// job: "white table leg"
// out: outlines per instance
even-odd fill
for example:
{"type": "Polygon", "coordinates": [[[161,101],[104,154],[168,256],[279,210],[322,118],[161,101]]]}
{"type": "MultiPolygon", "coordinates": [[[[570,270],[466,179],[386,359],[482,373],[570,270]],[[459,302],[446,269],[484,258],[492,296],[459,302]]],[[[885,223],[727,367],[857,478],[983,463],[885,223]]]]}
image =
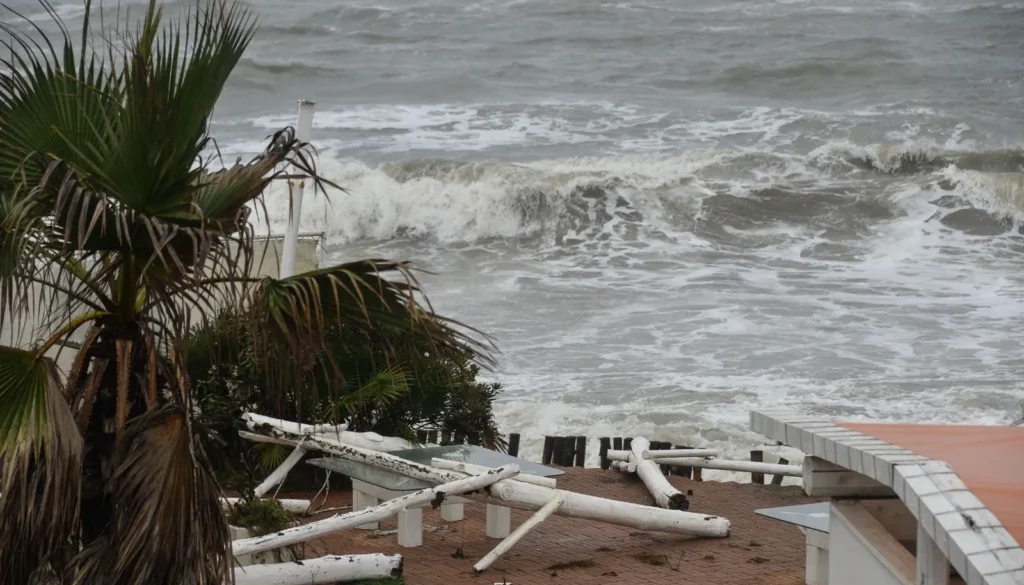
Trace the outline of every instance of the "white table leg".
{"type": "MultiPolygon", "coordinates": [[[[353,511],[357,511],[377,505],[379,502],[378,498],[369,494],[355,490],[353,490],[353,511]]],[[[379,530],[379,522],[371,522],[357,527],[358,529],[367,530],[379,530]]]]}
{"type": "Polygon", "coordinates": [[[933,539],[926,531],[922,525],[918,524],[917,531],[916,574],[916,582],[920,585],[948,585],[950,581],[950,567],[948,561],[933,539]]]}
{"type": "Polygon", "coordinates": [[[829,563],[828,534],[810,529],[806,529],[806,558],[805,581],[806,585],[828,585],[829,563]]]}
{"type": "Polygon", "coordinates": [[[492,538],[506,538],[510,533],[511,513],[511,509],[507,507],[487,504],[486,511],[486,536],[492,538]]]}
{"type": "Polygon", "coordinates": [[[453,504],[441,504],[441,517],[443,520],[451,522],[456,521],[460,521],[464,519],[464,504],[460,503],[453,504]]]}
{"type": "Polygon", "coordinates": [[[422,546],[423,542],[422,529],[422,508],[417,507],[401,510],[398,514],[398,533],[397,538],[399,546],[408,548],[422,546]]]}

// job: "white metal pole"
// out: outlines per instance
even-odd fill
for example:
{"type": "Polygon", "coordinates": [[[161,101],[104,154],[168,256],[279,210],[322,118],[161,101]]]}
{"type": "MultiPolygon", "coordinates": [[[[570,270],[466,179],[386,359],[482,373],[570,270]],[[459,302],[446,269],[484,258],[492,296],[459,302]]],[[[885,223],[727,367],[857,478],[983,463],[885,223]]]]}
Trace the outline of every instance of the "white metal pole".
{"type": "MultiPolygon", "coordinates": [[[[301,215],[304,187],[304,178],[299,178],[297,183],[290,179],[288,181],[290,200],[288,221],[282,248],[282,254],[279,272],[279,278],[286,278],[294,275],[297,250],[297,244],[301,215]]],[[[315,102],[300,100],[296,137],[300,141],[307,143],[310,139],[313,115],[315,110],[315,102]]]]}

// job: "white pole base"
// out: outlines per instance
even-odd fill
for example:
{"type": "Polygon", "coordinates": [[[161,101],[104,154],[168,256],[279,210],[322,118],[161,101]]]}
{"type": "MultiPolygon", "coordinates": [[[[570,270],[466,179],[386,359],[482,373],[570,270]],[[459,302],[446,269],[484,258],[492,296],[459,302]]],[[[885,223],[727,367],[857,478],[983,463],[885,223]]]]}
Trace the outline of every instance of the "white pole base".
{"type": "Polygon", "coordinates": [[[441,516],[442,520],[450,522],[461,521],[464,519],[464,504],[458,503],[456,504],[442,504],[441,509],[441,516]]]}
{"type": "Polygon", "coordinates": [[[398,527],[397,540],[399,546],[409,548],[422,546],[423,542],[422,527],[423,529],[422,512],[422,507],[414,507],[402,510],[397,514],[398,518],[398,527]]]}
{"type": "MultiPolygon", "coordinates": [[[[379,499],[372,495],[357,490],[353,490],[353,511],[358,511],[375,506],[379,503],[379,499]]],[[[361,530],[379,530],[379,522],[371,522],[355,527],[361,530]]]]}
{"type": "Polygon", "coordinates": [[[511,509],[507,507],[487,504],[486,511],[486,536],[492,538],[498,538],[503,539],[510,535],[511,529],[511,509]]]}

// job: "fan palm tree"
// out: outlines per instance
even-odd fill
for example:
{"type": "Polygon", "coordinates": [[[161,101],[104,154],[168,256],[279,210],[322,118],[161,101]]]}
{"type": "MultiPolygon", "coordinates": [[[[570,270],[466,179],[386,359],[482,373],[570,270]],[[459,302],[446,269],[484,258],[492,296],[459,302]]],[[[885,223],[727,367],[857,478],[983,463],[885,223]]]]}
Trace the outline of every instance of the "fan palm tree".
{"type": "Polygon", "coordinates": [[[153,1],[141,22],[99,41],[90,28],[91,6],[87,3],[81,34],[73,36],[50,9],[62,31],[51,40],[39,29],[25,31],[1,23],[6,49],[0,73],[0,318],[6,338],[24,330],[29,342],[0,347],[0,564],[4,583],[203,585],[230,580],[232,557],[217,485],[196,436],[195,409],[185,368],[188,330],[228,305],[244,316],[259,354],[281,365],[272,383],[281,390],[323,349],[324,334],[338,327],[402,330],[420,336],[440,352],[481,348],[463,329],[430,311],[405,263],[364,260],[279,279],[257,277],[251,211],[260,209],[263,191],[289,165],[308,176],[318,191],[330,185],[317,176],[312,150],[287,127],[272,136],[265,150],[247,163],[214,169],[209,123],[214,104],[256,30],[252,14],[236,6],[215,0],[191,10],[183,21],[167,24],[153,1]],[[66,373],[51,358],[56,351],[75,351],[66,373]]]}

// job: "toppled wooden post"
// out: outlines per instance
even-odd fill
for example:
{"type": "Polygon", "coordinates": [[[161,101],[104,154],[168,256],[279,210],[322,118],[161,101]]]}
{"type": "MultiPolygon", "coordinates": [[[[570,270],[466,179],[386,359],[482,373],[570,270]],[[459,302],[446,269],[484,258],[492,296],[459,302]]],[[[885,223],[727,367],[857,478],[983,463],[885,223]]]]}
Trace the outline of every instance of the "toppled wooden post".
{"type": "Polygon", "coordinates": [[[496,469],[489,475],[463,477],[451,482],[422,490],[384,502],[375,506],[280,531],[267,535],[234,541],[232,545],[232,554],[236,556],[261,552],[308,541],[338,531],[387,518],[409,507],[429,503],[442,504],[446,495],[457,495],[483,488],[503,479],[511,478],[520,472],[517,465],[508,465],[496,469]]]}
{"type": "Polygon", "coordinates": [[[302,458],[306,454],[306,449],[300,445],[296,446],[290,455],[262,482],[255,488],[254,493],[257,498],[261,498],[273,488],[284,481],[290,471],[302,458]]]}
{"type": "MultiPolygon", "coordinates": [[[[651,531],[661,531],[694,536],[715,537],[728,537],[731,525],[727,519],[710,515],[663,509],[537,486],[517,481],[502,480],[480,492],[467,494],[462,497],[496,505],[537,511],[558,494],[564,499],[556,514],[594,520],[651,531]]],[[[276,428],[263,428],[269,435],[260,435],[241,431],[240,435],[251,440],[289,445],[294,445],[304,439],[306,448],[313,448],[349,460],[376,466],[403,475],[435,484],[450,482],[465,477],[455,472],[441,470],[402,459],[388,454],[354,447],[318,436],[312,437],[299,437],[276,428]]]]}
{"type": "MultiPolygon", "coordinates": [[[[285,511],[296,514],[304,514],[309,511],[311,504],[310,500],[300,499],[274,499],[279,503],[285,511]]],[[[222,504],[232,506],[237,505],[241,498],[229,497],[222,500],[222,504]]]]}
{"type": "MultiPolygon", "coordinates": [[[[436,458],[432,458],[431,465],[435,468],[459,472],[471,475],[482,475],[493,472],[494,468],[463,462],[459,462],[436,458]]],[[[552,478],[520,473],[520,474],[511,479],[517,481],[554,489],[557,485],[556,480],[552,478]]]]}
{"type": "Polygon", "coordinates": [[[561,496],[556,495],[554,498],[542,507],[532,516],[524,522],[490,552],[478,562],[474,566],[474,570],[478,573],[484,571],[496,560],[513,546],[530,530],[538,524],[542,522],[555,512],[562,503],[561,496]]]}
{"type": "Polygon", "coordinates": [[[353,432],[347,431],[347,425],[309,425],[246,412],[241,416],[247,423],[250,429],[258,433],[265,434],[262,429],[271,428],[276,428],[295,436],[307,436],[324,438],[340,442],[349,445],[377,451],[389,451],[415,448],[416,445],[404,439],[396,437],[385,437],[373,432],[353,432]]]}
{"type": "Polygon", "coordinates": [[[656,461],[671,465],[682,465],[697,468],[757,473],[762,475],[767,474],[772,474],[796,477],[802,477],[802,467],[794,465],[788,465],[717,459],[689,458],[669,458],[656,461]]]}
{"type": "Polygon", "coordinates": [[[403,556],[395,554],[333,555],[293,562],[248,565],[234,568],[235,585],[315,585],[354,581],[373,580],[392,577],[401,577],[403,568],[403,556]]]}
{"type": "Polygon", "coordinates": [[[685,510],[689,509],[689,503],[685,495],[671,485],[661,471],[660,465],[653,460],[646,458],[644,454],[649,451],[650,443],[645,437],[635,437],[632,442],[632,457],[636,462],[636,472],[654,498],[659,507],[675,510],[685,510]]]}
{"type": "MultiPolygon", "coordinates": [[[[778,486],[781,485],[783,480],[785,476],[783,475],[777,474],[773,476],[771,483],[778,486]]],[[[786,465],[790,462],[784,458],[780,458],[778,463],[781,465],[786,465]]]]}
{"type": "Polygon", "coordinates": [[[678,448],[674,449],[664,448],[660,450],[647,451],[644,457],[656,460],[681,457],[716,457],[719,453],[717,449],[702,449],[678,448]]]}

